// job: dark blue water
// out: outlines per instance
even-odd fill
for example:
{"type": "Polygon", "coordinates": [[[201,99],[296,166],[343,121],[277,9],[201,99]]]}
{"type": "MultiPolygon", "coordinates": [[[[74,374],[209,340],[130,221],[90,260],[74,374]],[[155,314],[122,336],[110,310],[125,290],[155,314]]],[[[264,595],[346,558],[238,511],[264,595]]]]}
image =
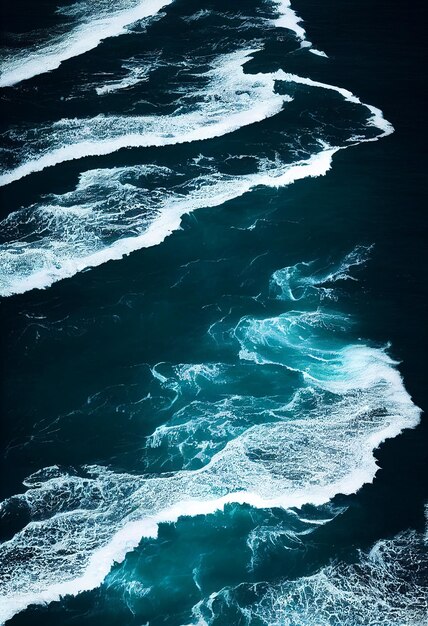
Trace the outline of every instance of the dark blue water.
{"type": "Polygon", "coordinates": [[[427,472],[425,406],[427,283],[425,192],[424,9],[415,4],[412,10],[379,2],[246,1],[241,3],[144,0],[33,3],[21,1],[2,5],[2,135],[0,280],[3,339],[0,619],[11,624],[335,626],[421,626],[427,618],[428,562],[426,540],[427,472]]]}

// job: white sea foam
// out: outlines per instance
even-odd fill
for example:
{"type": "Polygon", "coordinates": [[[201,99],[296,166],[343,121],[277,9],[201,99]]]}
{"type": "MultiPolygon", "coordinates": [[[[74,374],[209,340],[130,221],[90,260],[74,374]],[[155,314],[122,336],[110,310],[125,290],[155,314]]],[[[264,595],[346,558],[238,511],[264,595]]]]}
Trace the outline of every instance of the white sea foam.
{"type": "Polygon", "coordinates": [[[362,139],[361,141],[376,141],[393,133],[394,131],[393,125],[385,119],[381,110],[371,105],[364,103],[350,91],[344,88],[313,80],[309,78],[299,76],[279,70],[277,73],[277,79],[318,88],[335,91],[343,97],[348,102],[361,105],[368,109],[371,114],[368,125],[376,128],[380,130],[381,134],[375,137],[362,139]]]}
{"type": "Polygon", "coordinates": [[[217,451],[222,449],[228,441],[235,439],[253,425],[274,420],[276,411],[283,409],[281,403],[265,398],[257,398],[249,396],[231,395],[219,401],[208,401],[194,400],[175,412],[168,422],[158,427],[148,439],[148,446],[155,448],[163,446],[163,454],[166,464],[175,458],[180,458],[183,469],[192,469],[208,463],[217,451]]]}
{"type": "MultiPolygon", "coordinates": [[[[99,266],[109,260],[118,259],[136,250],[160,244],[168,235],[180,228],[181,216],[199,208],[219,206],[248,192],[259,185],[274,187],[285,186],[303,178],[323,175],[329,170],[334,149],[323,151],[307,160],[252,175],[232,177],[218,175],[196,178],[188,194],[173,189],[168,193],[150,193],[128,179],[131,173],[138,174],[138,169],[94,170],[83,174],[75,191],[60,197],[54,196],[47,202],[10,214],[2,224],[4,232],[13,229],[15,224],[23,222],[30,226],[34,220],[34,236],[44,232],[44,237],[35,237],[33,243],[19,237],[14,241],[0,246],[0,257],[3,270],[0,283],[0,293],[5,296],[23,292],[36,288],[44,288],[56,281],[73,275],[86,268],[99,266]],[[98,234],[103,229],[110,233],[118,232],[119,238],[107,244],[98,234]],[[100,199],[99,195],[100,187],[103,192],[100,199]],[[138,233],[126,237],[129,232],[138,233]]],[[[147,168],[141,168],[139,174],[140,178],[147,172],[147,168]]]]}
{"type": "MultiPolygon", "coordinates": [[[[300,349],[310,367],[306,367],[293,345],[294,328],[273,318],[263,325],[261,320],[243,320],[235,332],[249,356],[248,341],[257,355],[266,345],[282,357],[276,360],[284,366],[303,371],[303,386],[286,408],[274,412],[277,421],[256,424],[246,423],[240,433],[225,430],[225,445],[216,451],[201,469],[151,477],[120,474],[95,466],[86,468],[87,477],[81,477],[53,468],[39,472],[26,481],[29,491],[1,504],[3,509],[17,502],[28,509],[33,521],[0,547],[3,580],[10,581],[5,585],[1,618],[5,620],[32,603],[43,603],[99,586],[114,562],[119,562],[145,537],[156,537],[158,523],[175,521],[182,515],[209,514],[232,502],[249,504],[257,508],[300,507],[305,504],[322,505],[338,493],[351,494],[373,478],[378,468],[372,452],[381,442],[418,423],[420,412],[413,404],[392,361],[383,351],[360,345],[343,347],[336,339],[325,349],[332,322],[318,311],[318,323],[312,323],[314,335],[301,341],[300,349]]],[[[211,376],[222,376],[222,368],[210,368],[211,376]]],[[[265,354],[256,361],[261,364],[271,362],[265,354]]],[[[159,373],[161,383],[168,378],[159,373]]]]}
{"type": "Polygon", "coordinates": [[[302,42],[306,40],[306,33],[301,24],[302,20],[291,7],[291,3],[290,0],[273,0],[273,3],[278,13],[278,17],[274,21],[275,26],[287,29],[293,31],[298,39],[302,42]]]}
{"type": "Polygon", "coordinates": [[[11,57],[3,63],[0,79],[0,87],[12,86],[22,81],[47,72],[57,69],[63,61],[73,58],[95,48],[105,39],[126,33],[126,27],[139,20],[154,15],[173,1],[171,0],[122,0],[115,2],[113,9],[111,2],[103,0],[89,1],[85,3],[79,2],[60,11],[68,16],[76,19],[77,23],[75,27],[62,36],[30,52],[26,52],[25,56],[11,57]]]}
{"type": "Polygon", "coordinates": [[[310,52],[316,55],[328,58],[325,53],[312,47],[312,43],[306,37],[306,32],[302,25],[302,20],[291,7],[291,0],[273,0],[273,3],[279,15],[273,22],[276,27],[288,29],[295,33],[296,37],[301,43],[301,48],[308,48],[310,52]]]}
{"type": "Polygon", "coordinates": [[[234,330],[234,334],[240,345],[240,358],[260,365],[271,364],[281,365],[293,371],[300,372],[305,380],[312,386],[341,396],[348,393],[361,395],[366,393],[371,397],[370,404],[376,399],[370,395],[378,393],[383,403],[387,397],[391,407],[398,403],[392,414],[399,413],[400,402],[407,403],[408,397],[401,380],[400,373],[393,367],[398,364],[391,359],[385,350],[370,347],[362,343],[350,344],[345,341],[346,334],[350,321],[347,317],[318,309],[310,312],[292,311],[271,318],[259,319],[248,317],[243,317],[234,330]]]}
{"type": "Polygon", "coordinates": [[[180,189],[178,195],[154,193],[150,196],[144,189],[128,180],[122,185],[121,178],[127,178],[125,169],[95,170],[84,173],[75,191],[62,196],[53,196],[47,201],[12,214],[3,222],[3,232],[11,232],[24,215],[33,230],[30,243],[22,236],[3,245],[0,252],[3,270],[1,289],[2,295],[21,293],[30,289],[47,287],[56,281],[112,259],[119,259],[137,249],[159,244],[168,235],[179,228],[183,214],[204,207],[218,206],[249,191],[257,186],[282,187],[304,178],[323,175],[330,169],[332,156],[341,148],[363,141],[373,141],[392,132],[393,128],[376,108],[361,103],[359,99],[347,90],[278,71],[273,74],[245,74],[242,67],[255,50],[246,50],[217,58],[211,70],[204,74],[209,85],[200,92],[202,105],[189,113],[166,116],[140,117],[98,117],[91,120],[64,120],[54,125],[56,142],[60,137],[61,148],[41,148],[41,156],[28,160],[15,169],[0,176],[3,185],[30,173],[67,160],[95,154],[107,154],[122,147],[177,143],[217,136],[276,114],[291,97],[274,93],[275,80],[284,81],[338,92],[346,101],[366,107],[371,114],[367,124],[381,131],[376,137],[353,137],[343,146],[331,147],[321,143],[325,148],[311,158],[293,164],[259,163],[258,174],[242,176],[221,176],[213,170],[208,177],[201,176],[185,198],[180,189]],[[99,194],[95,200],[88,200],[84,192],[91,187],[99,194]],[[112,210],[113,197],[117,203],[116,219],[112,210]],[[82,135],[86,137],[84,142],[74,141],[82,135]],[[110,233],[107,242],[100,233],[110,233]],[[126,218],[116,223],[122,212],[126,218]],[[140,219],[135,214],[136,208],[140,208],[140,219]],[[129,205],[133,216],[127,218],[129,205]],[[109,139],[96,139],[107,135],[109,139]]]}
{"type": "Polygon", "coordinates": [[[150,73],[154,68],[150,65],[141,65],[137,62],[131,62],[123,63],[122,68],[126,71],[126,75],[121,79],[108,82],[102,86],[95,88],[96,94],[100,96],[112,93],[135,86],[136,85],[148,81],[150,73]]]}
{"type": "Polygon", "coordinates": [[[68,277],[88,267],[94,267],[112,259],[119,259],[137,249],[158,244],[168,235],[179,228],[182,215],[198,208],[217,206],[260,185],[280,187],[305,177],[323,175],[329,169],[333,154],[342,147],[363,141],[373,141],[394,131],[379,110],[362,102],[348,90],[279,71],[271,74],[244,74],[243,67],[255,50],[242,50],[215,58],[212,69],[202,75],[206,86],[181,98],[179,106],[186,106],[186,98],[191,98],[190,112],[161,116],[100,116],[87,120],[62,120],[26,138],[21,136],[27,154],[16,168],[0,175],[0,184],[7,184],[29,174],[63,162],[87,156],[108,154],[124,147],[165,145],[212,138],[262,120],[279,112],[291,97],[275,93],[275,81],[282,81],[337,92],[347,101],[366,107],[371,114],[367,124],[381,131],[376,137],[352,136],[347,144],[337,147],[324,146],[324,151],[307,160],[288,165],[274,164],[260,168],[258,175],[230,177],[214,175],[199,178],[197,188],[184,199],[182,194],[150,195],[130,182],[121,185],[122,170],[96,170],[83,173],[75,191],[61,196],[51,196],[49,200],[11,214],[3,223],[3,232],[13,232],[22,216],[28,218],[28,224],[32,229],[30,242],[21,234],[2,246],[0,253],[4,270],[1,282],[1,295],[8,295],[23,292],[33,288],[43,288],[62,278],[68,277]],[[113,218],[112,204],[107,195],[119,202],[116,217],[130,205],[134,211],[139,207],[141,216],[139,220],[135,216],[118,223],[113,218]],[[81,190],[92,185],[99,193],[99,198],[90,203],[81,190]],[[196,95],[201,104],[195,108],[193,101],[196,95]],[[104,189],[99,185],[104,175],[104,189]],[[162,210],[152,210],[155,203],[162,210]],[[105,232],[109,233],[108,241],[103,237],[105,232]],[[41,216],[39,225],[35,219],[41,216]]]}
{"type": "Polygon", "coordinates": [[[328,58],[328,55],[324,52],[314,48],[312,48],[308,51],[317,56],[319,56],[324,58],[328,58]]]}
{"type": "Polygon", "coordinates": [[[110,154],[122,148],[160,146],[197,141],[218,137],[277,114],[291,98],[275,92],[276,73],[246,74],[242,68],[257,50],[239,50],[217,58],[212,69],[200,76],[206,80],[207,86],[198,91],[194,89],[180,100],[180,110],[189,106],[192,112],[158,116],[99,116],[88,119],[64,119],[40,131],[41,140],[48,140],[48,144],[38,147],[36,142],[29,148],[35,150],[35,154],[13,170],[3,173],[0,177],[0,185],[8,184],[30,174],[64,162],[89,156],[98,156],[110,154]],[[51,146],[50,132],[55,140],[51,146]],[[200,101],[195,106],[195,97],[200,101]]]}
{"type": "Polygon", "coordinates": [[[352,138],[348,140],[353,144],[362,141],[374,141],[392,133],[394,129],[379,109],[363,102],[348,90],[279,70],[273,73],[246,74],[242,69],[257,49],[239,51],[217,58],[213,68],[204,74],[207,84],[202,90],[189,93],[180,100],[180,107],[185,107],[188,97],[192,111],[188,113],[178,113],[162,116],[99,116],[85,120],[77,119],[63,119],[39,131],[40,140],[29,140],[27,149],[29,156],[23,158],[24,162],[13,169],[0,174],[0,186],[19,180],[28,175],[65,162],[86,157],[107,155],[123,148],[162,146],[204,140],[224,135],[273,116],[281,111],[285,103],[291,101],[290,95],[281,95],[275,91],[275,81],[282,81],[336,92],[349,102],[365,107],[371,114],[366,125],[382,131],[377,136],[356,141],[352,138]],[[194,105],[194,96],[199,96],[200,105],[194,105]],[[56,148],[51,146],[51,134],[54,139],[56,148]]]}
{"type": "Polygon", "coordinates": [[[422,535],[408,530],[392,539],[378,541],[369,552],[359,551],[356,563],[335,562],[325,567],[313,575],[279,583],[242,584],[236,587],[228,587],[212,594],[193,608],[191,625],[196,626],[215,626],[221,618],[222,612],[227,606],[229,612],[234,609],[236,620],[241,619],[247,624],[256,623],[262,626],[294,626],[299,623],[308,626],[350,626],[375,624],[379,626],[421,626],[427,623],[428,615],[428,570],[427,547],[422,535]]]}

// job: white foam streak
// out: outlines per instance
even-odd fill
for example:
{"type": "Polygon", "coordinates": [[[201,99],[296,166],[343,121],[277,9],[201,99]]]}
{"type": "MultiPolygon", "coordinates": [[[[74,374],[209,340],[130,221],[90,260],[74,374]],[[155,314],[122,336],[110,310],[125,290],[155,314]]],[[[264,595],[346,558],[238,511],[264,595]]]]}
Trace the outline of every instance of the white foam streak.
{"type": "Polygon", "coordinates": [[[251,585],[246,583],[233,587],[226,587],[206,598],[193,607],[191,625],[196,626],[209,626],[216,624],[224,609],[233,607],[238,615],[242,615],[248,624],[256,623],[262,626],[293,626],[300,624],[307,626],[330,626],[334,624],[345,626],[365,625],[388,626],[421,626],[426,623],[428,612],[427,578],[428,568],[427,552],[422,535],[413,531],[406,531],[391,539],[378,541],[370,551],[358,551],[355,563],[336,561],[322,568],[316,573],[293,580],[272,583],[262,582],[251,585]]]}
{"type": "Polygon", "coordinates": [[[296,37],[301,41],[305,41],[306,37],[306,33],[304,28],[301,25],[302,20],[291,7],[291,3],[290,0],[275,0],[273,2],[277,9],[279,16],[274,21],[275,26],[288,29],[295,33],[296,37]]]}
{"type": "Polygon", "coordinates": [[[126,76],[120,80],[112,81],[108,82],[102,86],[95,88],[97,95],[101,96],[112,93],[135,86],[136,85],[148,81],[150,73],[157,66],[154,64],[141,66],[135,61],[132,63],[124,63],[122,67],[127,71],[126,76]]]}
{"type": "Polygon", "coordinates": [[[291,3],[290,0],[272,0],[277,9],[279,17],[272,21],[274,25],[279,28],[284,28],[294,32],[302,48],[309,48],[309,52],[322,57],[328,58],[325,53],[316,49],[312,48],[312,43],[306,39],[306,32],[301,24],[302,20],[291,7],[291,3]]]}
{"type": "Polygon", "coordinates": [[[112,128],[118,123],[123,124],[129,123],[130,127],[135,122],[142,125],[146,123],[149,128],[141,134],[125,134],[119,137],[105,140],[78,142],[53,150],[36,160],[23,164],[11,172],[0,176],[0,187],[8,184],[31,174],[62,163],[91,156],[105,156],[124,148],[149,147],[156,147],[204,140],[222,136],[232,132],[244,126],[256,123],[276,114],[281,110],[283,99],[280,104],[277,100],[263,106],[255,105],[253,109],[244,113],[233,113],[224,119],[209,123],[202,114],[193,114],[176,116],[170,120],[171,132],[161,134],[154,129],[158,125],[162,126],[166,125],[166,120],[146,119],[134,119],[106,120],[112,128]]]}
{"type": "Polygon", "coordinates": [[[259,122],[280,112],[284,104],[292,99],[288,96],[275,93],[276,74],[245,74],[243,68],[256,50],[252,49],[221,56],[212,70],[204,73],[209,85],[200,92],[200,103],[189,113],[160,116],[100,116],[86,120],[60,120],[49,129],[54,133],[56,143],[62,143],[61,147],[41,150],[41,154],[33,157],[14,169],[0,175],[0,186],[19,180],[28,175],[65,162],[92,156],[104,156],[124,148],[155,147],[200,141],[222,136],[243,127],[259,122]],[[78,138],[90,136],[90,140],[78,138]]]}
{"type": "Polygon", "coordinates": [[[123,10],[112,10],[111,5],[107,12],[99,15],[90,15],[90,21],[79,25],[60,40],[47,45],[34,52],[30,52],[27,58],[8,61],[0,77],[0,87],[11,86],[38,75],[57,69],[64,61],[81,55],[95,48],[104,40],[108,38],[118,36],[126,32],[126,27],[141,19],[152,16],[171,3],[173,0],[140,0],[137,5],[126,9],[126,3],[123,10]]]}
{"type": "MultiPolygon", "coordinates": [[[[141,235],[119,239],[109,246],[80,257],[70,255],[70,250],[67,249],[65,256],[58,256],[58,250],[49,252],[46,266],[27,275],[4,275],[0,291],[1,295],[6,296],[25,292],[32,289],[42,289],[61,279],[67,278],[89,267],[97,267],[110,260],[118,260],[139,249],[158,245],[173,232],[179,229],[183,215],[198,209],[220,206],[226,202],[241,196],[258,186],[266,186],[276,188],[286,186],[306,177],[315,177],[323,175],[330,169],[332,156],[337,149],[328,149],[304,161],[285,166],[275,171],[221,180],[217,183],[207,184],[201,190],[181,199],[170,199],[162,206],[159,214],[141,235]]],[[[8,253],[6,249],[2,254],[4,266],[12,264],[14,259],[20,257],[22,251],[18,249],[8,253]]],[[[39,254],[48,254],[40,248],[39,254]]]]}
{"type": "Polygon", "coordinates": [[[356,143],[365,142],[376,141],[393,133],[395,128],[385,119],[381,110],[371,105],[364,103],[350,91],[344,88],[313,80],[309,78],[296,75],[279,70],[277,73],[277,79],[295,83],[337,92],[348,102],[364,106],[370,111],[371,115],[368,125],[375,127],[382,131],[381,134],[373,138],[362,139],[356,143]]]}
{"type": "Polygon", "coordinates": [[[324,58],[328,58],[328,55],[324,52],[314,48],[312,48],[308,51],[317,56],[319,56],[324,58]]]}

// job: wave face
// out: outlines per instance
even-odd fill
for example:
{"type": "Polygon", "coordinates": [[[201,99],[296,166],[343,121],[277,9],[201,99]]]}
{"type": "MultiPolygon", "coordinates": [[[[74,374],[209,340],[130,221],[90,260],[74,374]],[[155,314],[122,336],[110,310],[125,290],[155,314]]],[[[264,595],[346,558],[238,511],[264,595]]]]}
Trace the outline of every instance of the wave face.
{"type": "MultiPolygon", "coordinates": [[[[75,474],[55,466],[40,471],[26,479],[27,492],[2,503],[3,511],[16,507],[26,510],[32,521],[1,546],[4,579],[12,581],[4,590],[8,599],[3,620],[32,603],[53,601],[66,594],[76,594],[100,585],[114,562],[122,562],[127,552],[138,545],[142,538],[156,537],[160,522],[174,522],[182,515],[208,515],[230,503],[246,503],[255,508],[321,506],[338,494],[354,494],[364,483],[372,481],[378,467],[372,452],[385,440],[418,423],[420,410],[413,404],[390,357],[385,350],[349,341],[350,319],[339,312],[324,311],[318,306],[315,310],[291,311],[269,318],[244,317],[233,327],[210,328],[212,336],[227,332],[238,351],[238,364],[182,364],[167,368],[160,364],[152,368],[152,378],[169,398],[174,413],[147,438],[145,454],[148,475],[138,476],[114,472],[100,466],[87,466],[75,474]],[[281,394],[260,397],[239,393],[240,381],[252,375],[261,385],[273,366],[282,379],[281,394]]],[[[338,267],[347,269],[366,260],[359,249],[345,257],[338,267]]],[[[332,285],[339,277],[334,266],[327,271],[332,285]]]]}

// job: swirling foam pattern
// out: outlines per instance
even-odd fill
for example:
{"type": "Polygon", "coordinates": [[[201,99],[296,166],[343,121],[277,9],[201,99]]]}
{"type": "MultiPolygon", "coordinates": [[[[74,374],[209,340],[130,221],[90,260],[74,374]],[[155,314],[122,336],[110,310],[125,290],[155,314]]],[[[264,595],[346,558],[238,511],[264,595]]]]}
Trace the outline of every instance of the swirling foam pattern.
{"type": "Polygon", "coordinates": [[[384,350],[360,343],[349,344],[350,320],[339,313],[318,309],[310,311],[291,311],[272,318],[259,319],[245,316],[230,331],[240,350],[238,355],[245,369],[240,372],[226,364],[179,365],[169,377],[154,367],[153,376],[165,390],[190,399],[147,439],[148,462],[154,450],[163,444],[162,457],[183,468],[168,474],[141,476],[117,473],[102,467],[90,466],[74,474],[57,467],[41,470],[27,480],[28,492],[2,503],[3,511],[18,506],[26,510],[32,521],[1,547],[4,580],[11,581],[5,590],[8,600],[2,619],[31,603],[52,601],[65,594],[75,594],[100,584],[114,561],[119,561],[145,537],[156,537],[159,522],[175,522],[182,515],[210,514],[230,502],[247,503],[255,507],[300,507],[305,504],[322,505],[339,493],[352,494],[375,476],[378,467],[372,452],[381,442],[418,423],[420,411],[411,401],[393,361],[384,350]],[[236,386],[245,374],[246,362],[255,363],[253,375],[264,375],[264,368],[275,366],[285,371],[283,397],[253,397],[227,393],[231,382],[236,386]],[[209,400],[214,386],[218,400],[209,400]]]}

